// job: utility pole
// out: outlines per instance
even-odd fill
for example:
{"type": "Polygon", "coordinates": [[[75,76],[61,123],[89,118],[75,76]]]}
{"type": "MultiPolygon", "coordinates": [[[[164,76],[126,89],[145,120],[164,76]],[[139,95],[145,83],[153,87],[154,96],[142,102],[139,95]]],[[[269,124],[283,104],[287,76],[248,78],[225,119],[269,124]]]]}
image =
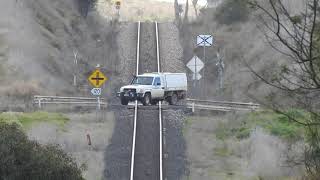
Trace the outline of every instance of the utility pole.
{"type": "Polygon", "coordinates": [[[218,71],[219,85],[219,89],[222,90],[223,88],[224,81],[223,77],[224,73],[225,65],[223,61],[223,59],[220,55],[219,51],[217,52],[217,56],[218,62],[216,64],[217,68],[218,66],[218,71]]]}

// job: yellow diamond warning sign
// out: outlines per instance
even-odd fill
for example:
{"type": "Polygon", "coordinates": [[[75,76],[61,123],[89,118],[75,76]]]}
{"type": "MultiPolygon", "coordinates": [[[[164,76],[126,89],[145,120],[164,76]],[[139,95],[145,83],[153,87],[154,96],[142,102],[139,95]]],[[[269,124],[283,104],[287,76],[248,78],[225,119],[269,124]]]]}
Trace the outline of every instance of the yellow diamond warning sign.
{"type": "Polygon", "coordinates": [[[98,88],[102,86],[108,79],[99,69],[96,69],[89,77],[88,79],[91,84],[95,87],[98,88]]]}

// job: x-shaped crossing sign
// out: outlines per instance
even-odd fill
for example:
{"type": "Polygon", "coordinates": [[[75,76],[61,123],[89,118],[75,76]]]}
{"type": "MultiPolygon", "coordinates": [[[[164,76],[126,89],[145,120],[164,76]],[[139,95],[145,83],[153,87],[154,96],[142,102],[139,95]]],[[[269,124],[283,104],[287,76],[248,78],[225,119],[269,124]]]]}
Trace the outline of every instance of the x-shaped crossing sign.
{"type": "Polygon", "coordinates": [[[213,44],[213,36],[211,35],[198,35],[197,38],[197,46],[212,46],[213,44]]]}

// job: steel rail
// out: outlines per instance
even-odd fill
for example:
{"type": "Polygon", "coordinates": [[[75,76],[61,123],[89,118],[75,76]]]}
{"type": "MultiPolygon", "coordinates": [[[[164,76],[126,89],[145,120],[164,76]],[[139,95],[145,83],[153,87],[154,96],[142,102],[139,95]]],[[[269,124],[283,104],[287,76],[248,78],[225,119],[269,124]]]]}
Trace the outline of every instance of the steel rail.
{"type": "MultiPolygon", "coordinates": [[[[133,180],[134,173],[134,169],[135,153],[136,138],[137,120],[137,118],[138,102],[136,99],[135,104],[134,116],[133,135],[132,142],[131,161],[130,178],[130,180],[133,180]]],[[[137,56],[136,63],[136,75],[140,74],[139,73],[139,68],[140,50],[140,37],[141,23],[139,20],[138,24],[137,39],[137,47],[136,58],[137,56]]]]}
{"type": "MultiPolygon", "coordinates": [[[[138,116],[137,118],[138,110],[138,101],[135,101],[134,123],[133,127],[133,131],[132,150],[131,159],[130,180],[134,180],[134,171],[135,151],[136,142],[137,126],[137,122],[138,116]]],[[[162,138],[162,111],[162,105],[160,101],[159,103],[159,134],[160,132],[159,143],[160,147],[159,160],[160,165],[159,168],[159,174],[160,180],[163,180],[163,156],[162,151],[163,153],[162,138]]],[[[157,72],[160,73],[161,71],[160,57],[159,48],[159,37],[158,24],[159,23],[155,22],[156,42],[157,65],[157,72]]],[[[136,75],[140,74],[139,73],[140,49],[140,38],[141,26],[141,22],[138,22],[138,30],[137,51],[136,70],[136,75]]]]}
{"type": "MultiPolygon", "coordinates": [[[[159,140],[160,146],[159,160],[160,164],[160,180],[163,180],[163,160],[162,162],[163,155],[162,153],[163,149],[162,145],[163,139],[162,141],[163,136],[162,127],[162,104],[160,100],[159,103],[159,130],[160,136],[159,140]]],[[[158,73],[162,72],[161,71],[160,57],[159,46],[159,35],[158,22],[155,22],[156,32],[156,43],[157,59],[157,63],[158,73]]]]}

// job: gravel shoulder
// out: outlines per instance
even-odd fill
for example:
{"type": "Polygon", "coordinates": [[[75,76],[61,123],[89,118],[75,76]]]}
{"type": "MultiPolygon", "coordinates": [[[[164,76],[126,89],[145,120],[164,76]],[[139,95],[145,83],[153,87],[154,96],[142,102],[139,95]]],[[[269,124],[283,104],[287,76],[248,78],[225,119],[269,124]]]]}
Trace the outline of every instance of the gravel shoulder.
{"type": "Polygon", "coordinates": [[[163,161],[164,173],[164,177],[168,180],[178,180],[182,179],[185,175],[187,171],[187,165],[186,146],[186,142],[183,136],[184,112],[181,110],[175,110],[169,109],[163,111],[163,145],[164,157],[163,161]]]}
{"type": "Polygon", "coordinates": [[[129,110],[125,108],[121,110],[115,110],[115,117],[116,121],[113,134],[109,144],[105,150],[103,161],[105,162],[104,179],[111,180],[128,180],[130,177],[131,154],[132,140],[132,136],[133,118],[134,114],[133,110],[129,110]]]}
{"type": "MultiPolygon", "coordinates": [[[[163,144],[164,158],[163,162],[164,170],[164,177],[168,180],[178,180],[183,178],[187,171],[186,143],[186,142],[183,136],[183,126],[185,118],[184,111],[179,109],[175,109],[169,106],[169,108],[163,111],[163,144]]],[[[161,62],[161,67],[163,72],[171,72],[173,73],[186,72],[185,66],[183,60],[183,50],[179,42],[179,31],[174,23],[159,23],[160,58],[161,62]]]]}

